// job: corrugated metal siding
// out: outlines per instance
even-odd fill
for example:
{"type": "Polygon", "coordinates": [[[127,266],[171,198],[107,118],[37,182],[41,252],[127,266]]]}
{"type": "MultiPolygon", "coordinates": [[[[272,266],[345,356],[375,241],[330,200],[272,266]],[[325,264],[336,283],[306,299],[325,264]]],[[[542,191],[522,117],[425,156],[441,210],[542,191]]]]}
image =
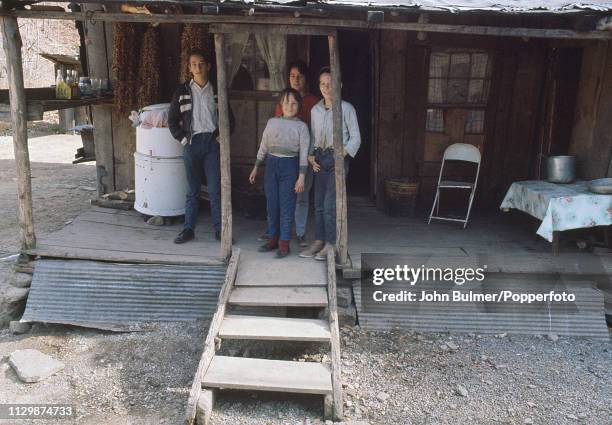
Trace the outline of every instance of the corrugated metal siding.
{"type": "Polygon", "coordinates": [[[577,336],[609,341],[609,335],[604,313],[603,298],[601,291],[588,287],[572,287],[571,289],[576,295],[577,312],[570,314],[556,314],[552,311],[545,311],[539,306],[525,306],[499,305],[491,306],[489,311],[483,311],[482,305],[461,302],[416,304],[397,303],[385,305],[385,313],[363,312],[361,300],[361,286],[358,280],[354,282],[353,288],[359,323],[364,329],[375,330],[389,330],[395,328],[429,332],[470,332],[486,334],[512,333],[519,334],[545,334],[552,333],[564,336],[577,336]]]}
{"type": "Polygon", "coordinates": [[[136,264],[126,264],[73,260],[38,260],[36,266],[23,320],[29,321],[72,324],[114,330],[134,328],[143,323],[154,321],[188,321],[212,316],[216,309],[219,292],[224,280],[226,266],[195,266],[136,264]]]}

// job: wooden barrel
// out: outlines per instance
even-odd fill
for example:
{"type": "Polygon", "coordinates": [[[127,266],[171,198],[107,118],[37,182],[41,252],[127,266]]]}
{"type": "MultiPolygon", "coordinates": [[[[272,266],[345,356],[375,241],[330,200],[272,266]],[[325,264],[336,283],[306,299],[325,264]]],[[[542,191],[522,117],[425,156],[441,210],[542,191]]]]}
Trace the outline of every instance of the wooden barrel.
{"type": "Polygon", "coordinates": [[[387,210],[387,214],[394,216],[409,216],[414,214],[418,197],[420,182],[413,179],[403,178],[397,179],[389,179],[385,180],[385,195],[387,210]]]}

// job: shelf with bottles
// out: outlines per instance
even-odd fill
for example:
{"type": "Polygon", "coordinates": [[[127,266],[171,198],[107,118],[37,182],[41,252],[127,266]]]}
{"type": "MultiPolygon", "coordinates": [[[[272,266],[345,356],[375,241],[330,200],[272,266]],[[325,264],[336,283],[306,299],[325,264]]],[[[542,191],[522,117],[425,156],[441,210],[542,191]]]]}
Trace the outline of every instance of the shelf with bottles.
{"type": "MultiPolygon", "coordinates": [[[[58,110],[67,109],[91,105],[113,105],[113,99],[112,93],[108,94],[104,93],[97,97],[81,97],[77,99],[56,99],[56,87],[46,87],[42,88],[25,88],[27,107],[27,117],[28,121],[43,120],[43,112],[58,110]]],[[[10,106],[8,90],[0,90],[0,122],[10,122],[10,106]]]]}

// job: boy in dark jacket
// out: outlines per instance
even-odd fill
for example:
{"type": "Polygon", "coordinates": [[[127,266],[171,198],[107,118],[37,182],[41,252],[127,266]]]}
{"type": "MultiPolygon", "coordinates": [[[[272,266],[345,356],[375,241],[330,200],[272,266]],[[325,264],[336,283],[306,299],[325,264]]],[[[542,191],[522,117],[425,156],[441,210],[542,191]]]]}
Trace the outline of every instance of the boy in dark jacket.
{"type": "MultiPolygon", "coordinates": [[[[168,119],[170,131],[174,138],[184,146],[183,157],[185,165],[188,183],[184,229],[173,241],[178,244],[186,242],[194,238],[194,230],[197,220],[200,189],[205,174],[210,200],[212,221],[216,239],[220,241],[221,221],[219,139],[218,119],[216,94],[209,77],[212,63],[203,51],[191,51],[189,58],[189,69],[193,77],[191,81],[178,85],[171,102],[168,119]]],[[[230,108],[230,128],[233,128],[233,115],[230,108]]]]}

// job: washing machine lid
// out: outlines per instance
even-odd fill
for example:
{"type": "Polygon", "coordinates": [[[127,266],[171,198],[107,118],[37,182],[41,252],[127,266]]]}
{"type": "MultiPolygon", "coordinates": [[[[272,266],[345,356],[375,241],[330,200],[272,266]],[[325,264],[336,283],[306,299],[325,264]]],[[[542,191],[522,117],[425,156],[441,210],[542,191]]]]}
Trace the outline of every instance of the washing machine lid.
{"type": "Polygon", "coordinates": [[[159,104],[149,105],[142,108],[141,111],[141,112],[158,110],[169,109],[170,105],[170,103],[161,103],[159,104]]]}

